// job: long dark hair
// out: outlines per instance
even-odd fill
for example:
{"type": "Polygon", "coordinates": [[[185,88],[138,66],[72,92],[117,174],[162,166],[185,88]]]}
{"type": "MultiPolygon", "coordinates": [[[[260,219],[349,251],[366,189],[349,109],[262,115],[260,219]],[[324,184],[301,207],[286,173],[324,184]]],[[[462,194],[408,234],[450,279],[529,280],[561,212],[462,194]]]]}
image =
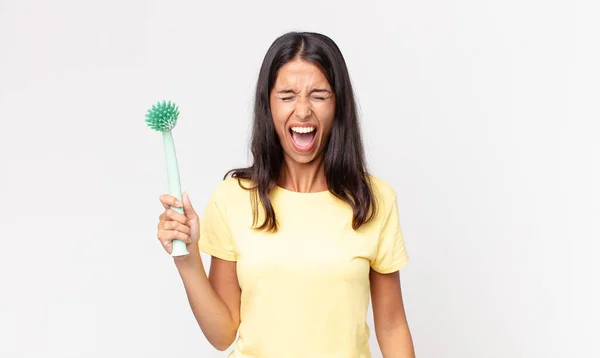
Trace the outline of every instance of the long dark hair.
{"type": "Polygon", "coordinates": [[[283,150],[275,130],[270,109],[270,94],[275,82],[279,68],[290,61],[299,58],[314,64],[323,71],[335,95],[335,116],[329,139],[324,150],[324,170],[329,192],[349,204],[353,211],[352,226],[355,230],[372,219],[376,210],[376,203],[365,164],[364,153],[353,90],[345,61],[337,45],[328,36],[310,32],[291,32],[278,37],[267,51],[261,67],[256,87],[251,145],[253,164],[245,168],[232,169],[226,173],[224,179],[230,175],[235,178],[251,180],[253,186],[244,188],[252,191],[253,225],[257,230],[277,231],[277,223],[274,210],[269,197],[279,178],[284,159],[283,150]],[[258,226],[258,200],[262,203],[265,215],[264,222],[258,226]]]}

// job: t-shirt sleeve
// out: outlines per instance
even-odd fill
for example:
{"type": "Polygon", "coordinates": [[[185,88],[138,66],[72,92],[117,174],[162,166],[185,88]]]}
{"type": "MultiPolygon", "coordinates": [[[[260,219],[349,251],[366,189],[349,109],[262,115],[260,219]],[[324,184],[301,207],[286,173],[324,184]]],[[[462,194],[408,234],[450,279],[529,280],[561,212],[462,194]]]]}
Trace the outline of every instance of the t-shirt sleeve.
{"type": "Polygon", "coordinates": [[[394,194],[391,206],[387,211],[383,224],[380,231],[377,253],[375,258],[371,263],[371,267],[377,272],[385,274],[394,272],[404,267],[408,262],[408,256],[405,247],[403,234],[401,229],[396,195],[394,194]]]}
{"type": "Polygon", "coordinates": [[[237,257],[229,224],[228,225],[227,215],[223,199],[222,186],[219,186],[213,193],[209,199],[200,221],[200,231],[199,246],[200,250],[218,258],[229,261],[237,261],[237,257]]]}

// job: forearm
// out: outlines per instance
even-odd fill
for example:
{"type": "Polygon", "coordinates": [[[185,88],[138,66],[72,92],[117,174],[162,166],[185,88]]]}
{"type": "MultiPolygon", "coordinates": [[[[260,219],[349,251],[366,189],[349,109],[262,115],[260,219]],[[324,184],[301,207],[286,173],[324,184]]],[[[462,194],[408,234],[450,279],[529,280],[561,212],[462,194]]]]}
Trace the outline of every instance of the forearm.
{"type": "Polygon", "coordinates": [[[384,358],[415,358],[415,354],[414,347],[410,330],[407,324],[404,323],[392,328],[386,328],[376,327],[376,335],[382,354],[384,358]]]}
{"type": "Polygon", "coordinates": [[[225,304],[215,291],[211,285],[206,274],[199,251],[197,247],[191,247],[189,255],[174,258],[175,263],[181,278],[182,278],[190,306],[201,329],[209,342],[216,348],[220,350],[225,350],[230,346],[235,339],[238,327],[234,322],[228,309],[225,304]]]}

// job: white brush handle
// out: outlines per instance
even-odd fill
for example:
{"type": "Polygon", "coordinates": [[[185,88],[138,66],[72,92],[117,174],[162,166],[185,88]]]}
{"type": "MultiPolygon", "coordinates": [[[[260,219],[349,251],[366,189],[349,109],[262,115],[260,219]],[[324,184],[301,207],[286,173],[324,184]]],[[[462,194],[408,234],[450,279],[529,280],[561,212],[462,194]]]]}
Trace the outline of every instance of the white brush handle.
{"type": "MultiPolygon", "coordinates": [[[[182,197],[178,167],[173,138],[171,131],[163,132],[163,138],[167,171],[169,191],[170,195],[174,196],[181,202],[183,202],[182,197]]],[[[187,247],[185,242],[177,239],[172,241],[172,251],[171,256],[181,256],[189,254],[187,247]]],[[[185,214],[183,208],[171,206],[172,209],[182,214],[185,214]]]]}

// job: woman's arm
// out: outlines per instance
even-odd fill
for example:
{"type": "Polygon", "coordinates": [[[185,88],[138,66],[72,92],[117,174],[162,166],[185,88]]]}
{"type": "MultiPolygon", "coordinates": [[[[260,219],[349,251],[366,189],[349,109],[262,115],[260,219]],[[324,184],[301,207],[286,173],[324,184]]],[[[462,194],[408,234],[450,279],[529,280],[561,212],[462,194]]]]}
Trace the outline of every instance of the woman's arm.
{"type": "Polygon", "coordinates": [[[174,258],[176,266],[183,281],[190,306],[200,327],[208,341],[217,349],[222,351],[228,348],[235,340],[240,321],[240,299],[241,291],[238,283],[236,269],[236,262],[222,260],[215,257],[211,258],[210,279],[206,275],[198,247],[194,244],[193,247],[188,247],[189,255],[174,258]]]}
{"type": "Polygon", "coordinates": [[[415,353],[412,338],[407,321],[403,302],[399,275],[398,271],[388,274],[381,274],[371,269],[370,275],[371,293],[376,336],[382,353],[384,358],[415,358],[415,353]]]}

